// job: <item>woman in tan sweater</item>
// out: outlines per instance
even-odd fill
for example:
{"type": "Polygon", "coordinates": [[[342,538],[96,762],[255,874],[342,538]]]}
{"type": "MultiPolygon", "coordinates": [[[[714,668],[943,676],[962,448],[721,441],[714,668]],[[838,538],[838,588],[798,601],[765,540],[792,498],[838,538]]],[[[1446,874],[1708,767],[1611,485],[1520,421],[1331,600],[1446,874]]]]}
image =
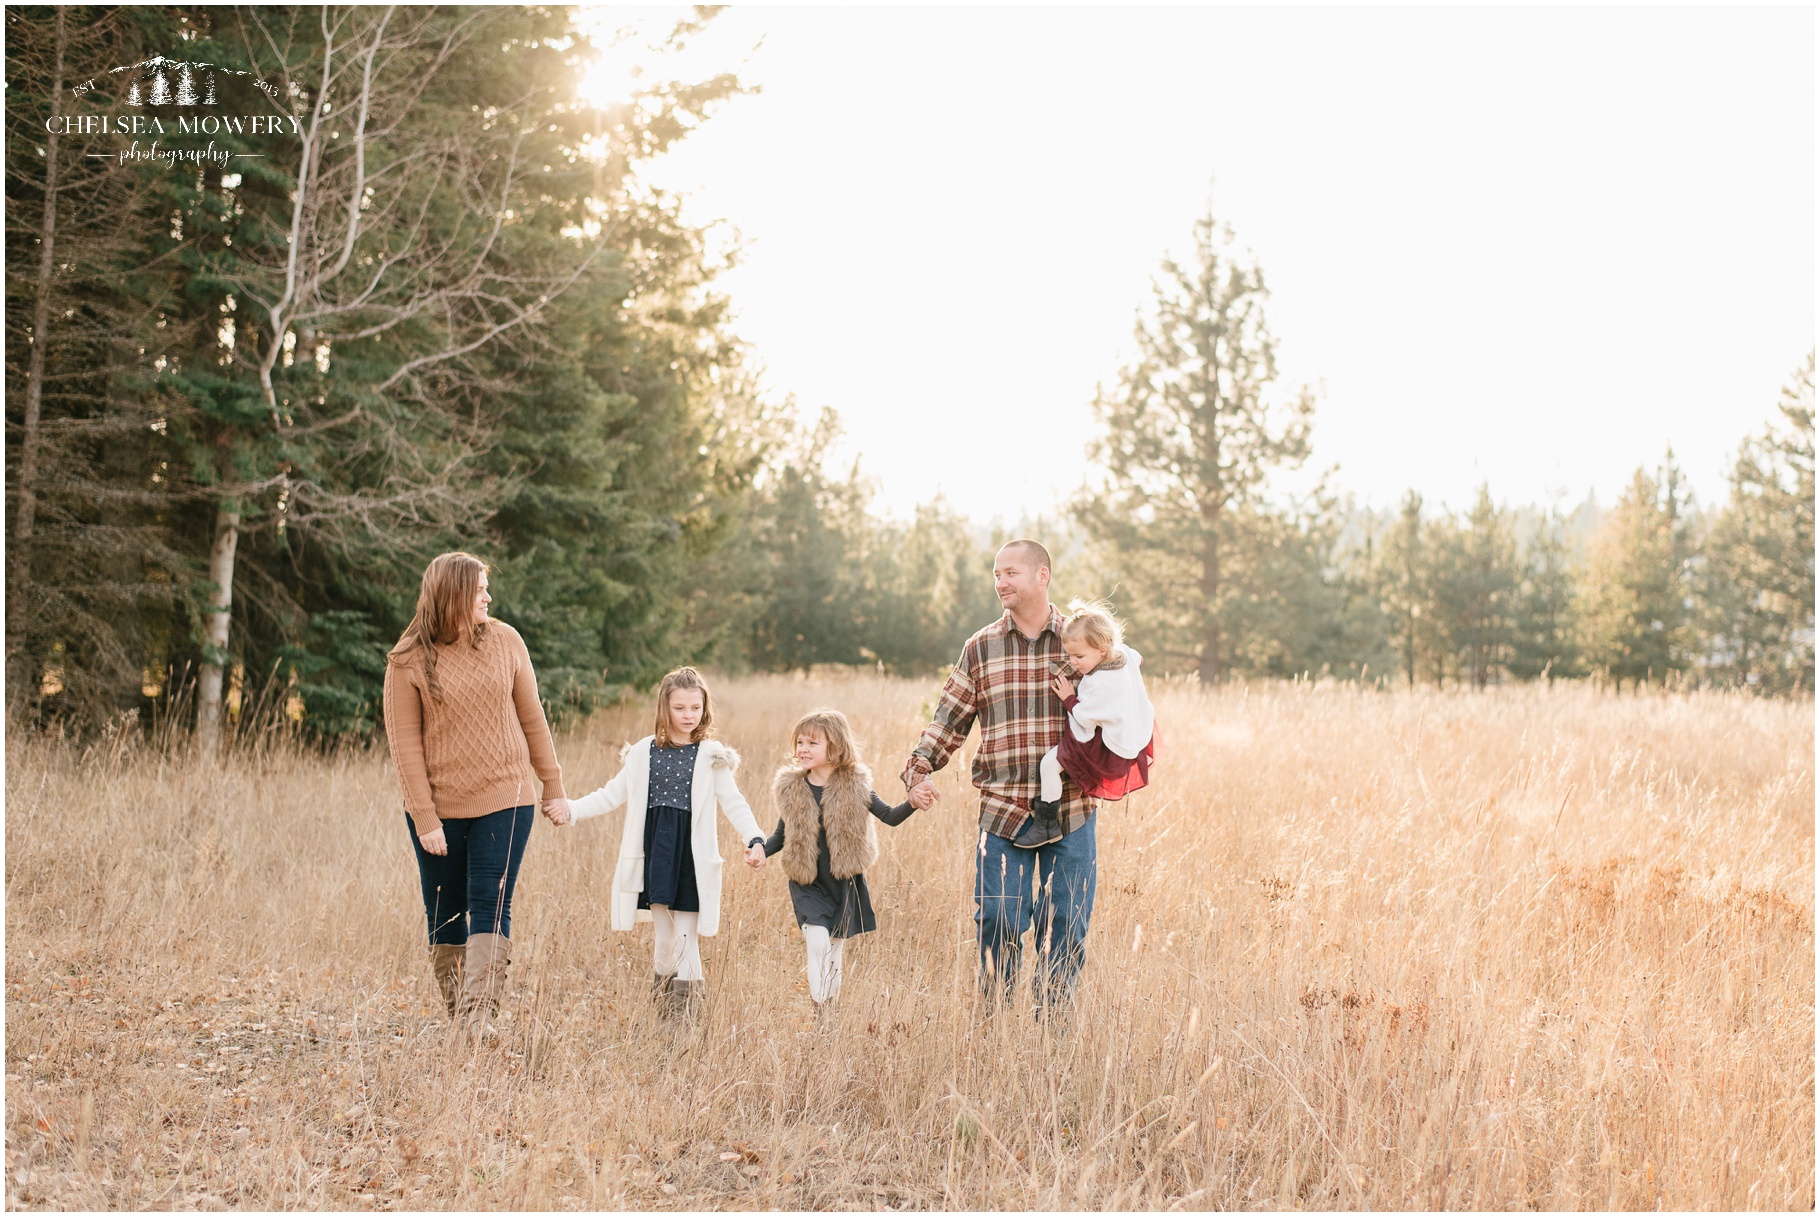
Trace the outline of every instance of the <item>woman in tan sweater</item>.
{"type": "Polygon", "coordinates": [[[540,781],[543,812],[560,824],[569,817],[560,771],[525,643],[512,626],[488,618],[488,567],[473,555],[454,551],[435,557],[425,572],[414,618],[389,656],[384,685],[384,718],[390,750],[401,784],[425,902],[433,971],[449,1016],[479,1035],[496,1012],[509,961],[511,896],[534,816],[540,781]]]}

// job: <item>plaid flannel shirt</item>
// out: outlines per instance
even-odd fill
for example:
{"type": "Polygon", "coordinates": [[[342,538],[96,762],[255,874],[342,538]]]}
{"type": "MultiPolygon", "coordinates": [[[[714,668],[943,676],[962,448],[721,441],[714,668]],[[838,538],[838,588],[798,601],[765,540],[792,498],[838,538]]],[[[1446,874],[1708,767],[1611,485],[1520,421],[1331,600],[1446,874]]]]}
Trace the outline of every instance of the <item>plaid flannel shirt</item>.
{"type": "MultiPolygon", "coordinates": [[[[974,634],[967,642],[942,691],[932,721],[924,731],[902,775],[906,787],[914,786],[930,773],[941,769],[965,740],[977,718],[981,737],[972,762],[972,782],[980,793],[980,827],[1006,839],[1014,835],[1030,815],[1029,801],[1040,794],[1039,763],[1045,751],[1059,743],[1066,726],[1066,709],[1049,684],[1056,673],[1078,680],[1060,640],[1061,614],[1051,604],[1048,624],[1035,639],[1026,638],[1009,614],[974,634]]],[[[1070,780],[1065,784],[1060,813],[1065,833],[1079,829],[1095,809],[1094,801],[1070,780]]]]}

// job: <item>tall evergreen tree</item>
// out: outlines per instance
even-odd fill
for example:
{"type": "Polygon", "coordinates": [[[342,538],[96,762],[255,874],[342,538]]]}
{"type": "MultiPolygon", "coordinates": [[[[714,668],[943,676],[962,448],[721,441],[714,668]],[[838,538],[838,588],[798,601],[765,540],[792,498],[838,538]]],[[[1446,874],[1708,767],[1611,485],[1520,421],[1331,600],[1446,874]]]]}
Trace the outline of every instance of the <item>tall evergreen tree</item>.
{"type": "Polygon", "coordinates": [[[1525,680],[1546,677],[1550,680],[1581,675],[1578,640],[1579,628],[1575,613],[1578,581],[1566,535],[1566,522],[1558,511],[1550,511],[1538,521],[1537,531],[1526,550],[1521,580],[1516,589],[1513,637],[1509,666],[1512,676],[1525,680]]]}
{"type": "Polygon", "coordinates": [[[155,196],[162,171],[85,153],[85,144],[63,130],[71,115],[119,103],[122,81],[107,69],[139,60],[148,41],[177,42],[181,28],[172,10],[8,7],[5,18],[8,75],[6,165],[7,226],[6,375],[8,549],[6,638],[8,711],[26,721],[45,714],[92,721],[139,708],[142,687],[162,688],[167,675],[158,659],[171,635],[188,635],[186,588],[197,571],[174,534],[171,455],[163,449],[168,404],[150,380],[182,342],[128,277],[144,266],[143,227],[172,223],[155,196]]]}
{"type": "Polygon", "coordinates": [[[1814,494],[1814,356],[1812,352],[1781,393],[1779,421],[1744,442],[1730,472],[1730,498],[1712,525],[1704,547],[1705,565],[1702,581],[1703,623],[1712,638],[1705,657],[1715,678],[1770,692],[1813,688],[1815,567],[1814,494]]]}
{"type": "Polygon", "coordinates": [[[1097,542],[1118,552],[1133,604],[1169,655],[1190,655],[1203,682],[1218,682],[1231,665],[1233,641],[1223,633],[1222,620],[1233,601],[1265,591],[1234,578],[1231,563],[1248,522],[1261,516],[1267,479],[1274,470],[1296,467],[1307,457],[1313,395],[1299,391],[1276,403],[1276,347],[1264,314],[1268,291],[1256,260],[1240,249],[1230,227],[1210,212],[1194,225],[1194,255],[1188,263],[1164,260],[1151,311],[1136,324],[1137,360],[1122,372],[1116,389],[1098,394],[1093,408],[1101,430],[1091,449],[1105,476],[1079,503],[1077,516],[1097,542]]]}
{"type": "Polygon", "coordinates": [[[1425,664],[1438,684],[1444,671],[1435,586],[1437,565],[1435,529],[1423,516],[1423,498],[1413,489],[1406,494],[1382,544],[1380,584],[1384,607],[1392,626],[1391,637],[1407,684],[1413,688],[1421,678],[1425,664]]]}
{"type": "Polygon", "coordinates": [[[1592,542],[1581,613],[1585,631],[1585,647],[1589,665],[1619,685],[1664,681],[1691,666],[1696,639],[1691,628],[1693,564],[1696,548],[1692,508],[1671,450],[1655,476],[1640,467],[1592,542]]]}
{"type": "Polygon", "coordinates": [[[1477,689],[1492,682],[1510,660],[1514,631],[1515,592],[1519,574],[1515,541],[1507,515],[1493,503],[1488,486],[1482,485],[1463,526],[1450,526],[1438,558],[1435,607],[1461,675],[1477,689]]]}

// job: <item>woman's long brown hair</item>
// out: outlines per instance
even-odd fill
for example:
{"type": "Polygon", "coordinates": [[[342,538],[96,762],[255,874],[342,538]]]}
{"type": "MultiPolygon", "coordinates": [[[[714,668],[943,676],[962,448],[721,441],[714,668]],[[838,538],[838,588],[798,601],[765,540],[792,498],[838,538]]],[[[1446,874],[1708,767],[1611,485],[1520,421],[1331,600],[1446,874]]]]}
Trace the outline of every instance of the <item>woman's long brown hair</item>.
{"type": "Polygon", "coordinates": [[[424,572],[415,614],[389,655],[391,662],[406,663],[414,651],[421,651],[426,687],[434,700],[442,700],[435,673],[435,647],[455,644],[465,633],[471,646],[478,646],[484,636],[486,622],[471,622],[482,575],[490,571],[486,563],[472,554],[456,551],[444,553],[432,560],[424,572]]]}

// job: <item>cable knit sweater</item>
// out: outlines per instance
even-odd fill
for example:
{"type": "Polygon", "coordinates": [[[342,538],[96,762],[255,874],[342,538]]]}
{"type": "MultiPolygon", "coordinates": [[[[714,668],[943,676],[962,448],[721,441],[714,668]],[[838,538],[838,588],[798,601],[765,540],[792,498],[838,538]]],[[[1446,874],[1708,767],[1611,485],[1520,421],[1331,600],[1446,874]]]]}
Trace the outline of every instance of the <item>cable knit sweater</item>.
{"type": "Polygon", "coordinates": [[[406,808],[420,837],[437,829],[443,819],[467,819],[538,802],[537,781],[542,780],[542,800],[565,797],[550,731],[540,702],[531,661],[521,636],[505,622],[490,620],[477,647],[464,641],[435,649],[439,701],[428,694],[420,652],[390,658],[384,682],[384,716],[389,748],[401,783],[406,808]]]}

